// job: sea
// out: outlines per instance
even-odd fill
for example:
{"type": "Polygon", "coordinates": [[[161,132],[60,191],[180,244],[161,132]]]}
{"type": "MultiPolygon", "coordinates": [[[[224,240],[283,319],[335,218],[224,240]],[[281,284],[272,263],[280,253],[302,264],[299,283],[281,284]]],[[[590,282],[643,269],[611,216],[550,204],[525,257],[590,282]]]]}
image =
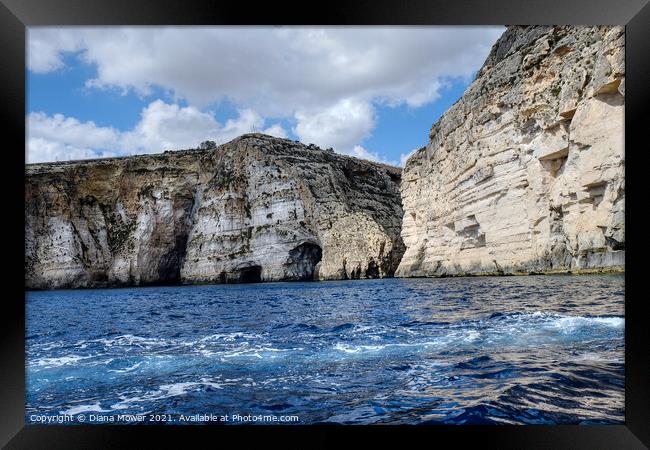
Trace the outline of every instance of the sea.
{"type": "Polygon", "coordinates": [[[43,291],[26,291],[26,423],[159,425],[320,424],[624,424],[624,278],[623,274],[351,280],[322,282],[296,282],[43,291]]]}

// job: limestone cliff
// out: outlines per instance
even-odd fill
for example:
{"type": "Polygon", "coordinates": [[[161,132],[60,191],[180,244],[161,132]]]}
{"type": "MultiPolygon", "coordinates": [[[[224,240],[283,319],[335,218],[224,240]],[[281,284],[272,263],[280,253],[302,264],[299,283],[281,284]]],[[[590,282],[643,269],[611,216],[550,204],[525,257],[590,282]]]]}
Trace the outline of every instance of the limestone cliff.
{"type": "Polygon", "coordinates": [[[251,133],[212,150],[189,150],[113,159],[28,165],[26,169],[26,288],[62,288],[183,283],[392,277],[405,249],[400,236],[402,211],[399,192],[400,170],[290,141],[251,133]]]}
{"type": "Polygon", "coordinates": [[[569,271],[624,267],[624,80],[624,27],[509,27],[495,45],[476,78],[463,95],[431,128],[429,144],[409,158],[403,172],[401,189],[404,212],[402,235],[407,248],[396,276],[429,276],[455,274],[569,271]]]}

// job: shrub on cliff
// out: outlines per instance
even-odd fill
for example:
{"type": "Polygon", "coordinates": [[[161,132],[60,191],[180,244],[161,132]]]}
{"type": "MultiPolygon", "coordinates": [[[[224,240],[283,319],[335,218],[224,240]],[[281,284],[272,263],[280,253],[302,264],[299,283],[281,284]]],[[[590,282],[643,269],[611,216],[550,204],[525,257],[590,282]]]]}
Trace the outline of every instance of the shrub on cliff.
{"type": "Polygon", "coordinates": [[[205,150],[215,149],[217,146],[215,142],[210,140],[208,140],[201,142],[198,149],[205,150]]]}

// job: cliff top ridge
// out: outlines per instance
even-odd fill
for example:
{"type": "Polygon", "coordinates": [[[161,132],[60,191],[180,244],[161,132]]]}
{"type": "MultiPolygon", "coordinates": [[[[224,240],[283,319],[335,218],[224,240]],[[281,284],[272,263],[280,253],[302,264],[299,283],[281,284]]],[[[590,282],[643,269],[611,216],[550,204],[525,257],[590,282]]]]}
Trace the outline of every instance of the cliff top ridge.
{"type": "Polygon", "coordinates": [[[195,148],[172,150],[165,150],[160,153],[143,154],[101,158],[49,162],[29,163],[25,165],[27,174],[37,173],[55,168],[63,169],[74,166],[85,165],[89,166],[106,164],[123,163],[127,161],[144,160],[162,160],[177,157],[186,157],[192,155],[198,157],[206,155],[213,152],[230,151],[240,145],[249,145],[255,147],[262,147],[269,152],[284,153],[289,150],[303,153],[304,152],[314,152],[331,155],[332,157],[356,160],[374,166],[401,172],[401,168],[388,164],[367,160],[336,152],[331,148],[323,149],[314,144],[305,144],[301,142],[260,133],[247,133],[234,138],[228,142],[219,145],[213,149],[203,149],[195,148]]]}

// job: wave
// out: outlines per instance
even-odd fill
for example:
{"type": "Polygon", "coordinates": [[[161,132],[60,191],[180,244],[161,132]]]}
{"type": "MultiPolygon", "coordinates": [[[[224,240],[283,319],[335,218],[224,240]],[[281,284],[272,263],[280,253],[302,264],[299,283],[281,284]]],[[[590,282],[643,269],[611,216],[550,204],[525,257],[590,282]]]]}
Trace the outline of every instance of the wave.
{"type": "MultiPolygon", "coordinates": [[[[391,345],[391,344],[379,345],[351,345],[343,343],[336,343],[333,348],[336,350],[346,353],[353,354],[364,352],[380,351],[391,345]]],[[[399,344],[392,344],[394,346],[399,344]]]]}
{"type": "Polygon", "coordinates": [[[552,320],[552,325],[566,332],[570,332],[582,327],[599,326],[614,328],[623,328],[625,323],[624,317],[583,317],[579,316],[577,317],[560,317],[552,320]]]}
{"type": "Polygon", "coordinates": [[[101,407],[99,402],[91,404],[86,404],[78,405],[62,411],[60,411],[60,414],[75,415],[80,413],[91,412],[111,412],[111,409],[104,409],[101,407]]]}
{"type": "Polygon", "coordinates": [[[145,393],[141,395],[130,396],[127,394],[120,395],[120,401],[110,406],[111,410],[131,409],[135,404],[144,403],[148,403],[173,397],[185,395],[191,392],[203,392],[218,389],[224,389],[224,384],[207,378],[202,378],[198,381],[191,381],[163,384],[159,386],[156,390],[145,393]]]}
{"type": "Polygon", "coordinates": [[[625,321],[623,317],[610,316],[603,317],[570,316],[541,312],[531,313],[496,313],[482,319],[457,322],[452,324],[433,322],[412,321],[406,323],[408,336],[396,342],[374,343],[368,345],[368,336],[364,339],[347,342],[336,342],[332,348],[337,352],[350,355],[364,355],[399,349],[408,349],[416,351],[429,350],[437,351],[492,347],[528,347],[549,344],[554,345],[579,341],[589,341],[601,339],[610,339],[622,337],[625,321]],[[413,331],[413,324],[424,329],[419,332],[413,331]]]}
{"type": "MultiPolygon", "coordinates": [[[[111,369],[107,370],[110,372],[119,373],[127,373],[132,372],[138,368],[143,364],[143,361],[140,361],[129,367],[122,369],[111,369]]],[[[114,360],[110,359],[110,360],[106,362],[108,363],[114,360]]]]}
{"type": "Polygon", "coordinates": [[[460,328],[474,328],[488,330],[499,330],[508,329],[512,330],[523,329],[531,330],[538,329],[558,330],[567,333],[571,333],[581,329],[597,328],[604,329],[624,329],[625,321],[624,317],[614,316],[573,316],[537,311],[532,313],[495,313],[486,318],[475,320],[462,321],[455,324],[449,325],[449,329],[460,328]]]}
{"type": "Polygon", "coordinates": [[[83,360],[91,358],[94,356],[66,355],[59,357],[49,357],[41,358],[34,360],[29,363],[30,366],[42,367],[51,368],[63,366],[68,365],[72,365],[78,363],[83,360]]]}
{"type": "Polygon", "coordinates": [[[295,351],[300,351],[305,349],[303,348],[290,348],[284,349],[262,346],[251,347],[245,346],[243,349],[226,352],[215,352],[210,355],[219,356],[223,358],[248,357],[253,357],[263,359],[266,357],[273,358],[280,356],[279,354],[295,351]]]}
{"type": "Polygon", "coordinates": [[[57,348],[70,353],[55,357],[32,358],[29,364],[31,370],[49,369],[66,366],[106,364],[109,357],[123,362],[125,357],[137,359],[125,362],[128,366],[110,368],[113,373],[129,373],[143,368],[141,358],[155,356],[175,358],[179,356],[210,358],[218,358],[225,363],[236,364],[239,359],[266,360],[298,355],[324,359],[345,357],[345,355],[371,355],[383,352],[434,352],[507,347],[512,348],[576,343],[582,341],[618,339],[622,337],[625,324],[624,316],[572,316],[538,311],[530,313],[495,313],[483,318],[452,323],[414,320],[393,326],[386,325],[376,326],[347,323],[324,329],[317,333],[282,334],[275,336],[268,333],[238,332],[215,333],[191,339],[157,338],[127,334],[112,337],[79,341],[70,346],[57,348]],[[78,350],[93,346],[91,355],[85,355],[78,350]],[[305,345],[296,346],[299,341],[305,345]]]}

